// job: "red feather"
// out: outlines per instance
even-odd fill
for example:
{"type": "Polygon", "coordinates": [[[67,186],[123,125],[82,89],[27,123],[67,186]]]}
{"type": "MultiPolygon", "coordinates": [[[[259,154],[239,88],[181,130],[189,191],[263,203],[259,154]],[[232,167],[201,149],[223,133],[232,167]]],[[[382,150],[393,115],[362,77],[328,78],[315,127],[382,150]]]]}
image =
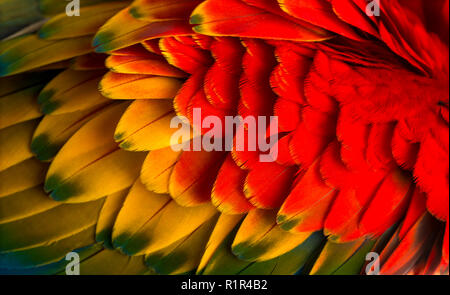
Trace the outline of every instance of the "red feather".
{"type": "Polygon", "coordinates": [[[188,73],[195,73],[201,68],[205,68],[205,69],[211,65],[213,61],[211,56],[209,52],[201,49],[200,47],[197,47],[187,44],[174,37],[170,37],[161,39],[160,44],[163,54],[166,58],[169,63],[179,68],[188,73]]]}

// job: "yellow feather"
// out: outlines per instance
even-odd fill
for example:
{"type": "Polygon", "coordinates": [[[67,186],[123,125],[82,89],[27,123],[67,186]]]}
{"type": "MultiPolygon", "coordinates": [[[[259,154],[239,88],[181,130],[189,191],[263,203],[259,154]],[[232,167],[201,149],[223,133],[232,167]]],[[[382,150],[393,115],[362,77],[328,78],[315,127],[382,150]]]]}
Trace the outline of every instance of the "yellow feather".
{"type": "Polygon", "coordinates": [[[96,228],[96,242],[103,242],[104,246],[108,248],[112,248],[111,240],[112,230],[117,216],[119,212],[123,205],[125,199],[128,194],[129,190],[128,188],[118,192],[111,195],[107,197],[101,211],[96,228]]]}
{"type": "Polygon", "coordinates": [[[118,215],[114,225],[112,238],[115,246],[119,247],[128,241],[128,237],[134,234],[137,230],[141,228],[150,217],[154,215],[170,201],[170,197],[166,195],[158,195],[147,190],[141,182],[140,180],[137,180],[130,190],[118,215]],[[125,239],[125,234],[128,235],[125,239]]]}
{"type": "Polygon", "coordinates": [[[94,235],[95,226],[91,226],[60,240],[48,245],[44,245],[23,250],[8,252],[0,254],[0,265],[8,265],[8,269],[13,269],[24,272],[28,269],[34,268],[63,260],[66,264],[69,262],[64,259],[67,254],[77,249],[91,245],[94,241],[93,237],[94,235]]]}
{"type": "Polygon", "coordinates": [[[141,42],[145,40],[166,36],[181,35],[192,35],[191,27],[188,25],[186,21],[160,21],[154,22],[140,21],[132,16],[129,8],[125,8],[113,17],[100,28],[94,39],[93,44],[96,48],[96,52],[107,52],[127,47],[141,42]],[[122,24],[128,24],[125,26],[122,24]]]}
{"type": "Polygon", "coordinates": [[[117,122],[128,103],[123,103],[108,107],[93,119],[84,125],[62,148],[52,163],[47,174],[45,187],[47,191],[52,191],[51,196],[58,200],[69,202],[83,202],[111,194],[124,189],[132,184],[138,176],[145,154],[128,152],[118,149],[117,145],[113,140],[114,129],[117,122]]]}
{"type": "Polygon", "coordinates": [[[23,250],[39,246],[48,245],[56,241],[64,239],[92,226],[96,223],[103,201],[102,200],[78,204],[62,204],[44,212],[11,222],[0,224],[0,236],[9,238],[0,240],[0,253],[12,251],[23,250]]]}
{"type": "Polygon", "coordinates": [[[29,35],[16,42],[11,46],[7,47],[0,55],[0,76],[7,76],[27,71],[57,62],[88,53],[88,52],[92,51],[90,36],[52,41],[39,39],[36,35],[29,35]]]}
{"type": "Polygon", "coordinates": [[[101,95],[98,90],[98,84],[105,71],[77,71],[70,69],[68,69],[57,76],[43,89],[39,96],[38,100],[41,105],[42,111],[46,114],[51,114],[55,115],[83,110],[93,107],[97,105],[105,104],[108,100],[101,95]]]}
{"type": "Polygon", "coordinates": [[[0,172],[0,198],[31,188],[38,185],[42,183],[45,177],[46,171],[47,173],[48,164],[41,163],[41,162],[33,158],[24,161],[0,172]]]}
{"type": "Polygon", "coordinates": [[[185,78],[187,74],[182,71],[167,63],[168,62],[159,56],[154,57],[149,54],[149,56],[140,56],[134,55],[128,56],[112,55],[107,58],[105,64],[111,71],[115,73],[130,74],[141,74],[159,76],[173,77],[178,78],[185,78]]]}
{"type": "Polygon", "coordinates": [[[264,261],[272,259],[282,255],[290,251],[305,241],[312,233],[303,233],[295,234],[289,233],[281,229],[276,223],[276,212],[267,210],[254,209],[248,213],[237,233],[232,246],[232,251],[239,259],[250,261],[264,261]]]}
{"type": "MultiPolygon", "coordinates": [[[[47,16],[51,16],[57,14],[65,12],[67,4],[67,2],[59,0],[39,0],[39,6],[41,13],[42,13],[47,16]]],[[[121,2],[125,1],[128,2],[128,0],[80,0],[80,7],[86,7],[106,2],[114,2],[116,1],[121,2]]]]}
{"type": "Polygon", "coordinates": [[[39,73],[27,73],[6,77],[0,79],[0,97],[1,97],[35,86],[48,83],[49,80],[53,78],[56,74],[52,71],[47,72],[39,73]]]}
{"type": "Polygon", "coordinates": [[[217,220],[215,217],[206,222],[202,225],[191,234],[181,240],[176,242],[168,247],[150,254],[146,255],[146,264],[153,269],[159,274],[169,274],[173,275],[180,274],[185,274],[196,270],[202,256],[205,246],[217,220]]]}
{"type": "MultiPolygon", "coordinates": [[[[80,263],[80,274],[83,275],[137,275],[150,273],[149,269],[145,265],[143,256],[131,257],[121,254],[120,251],[104,249],[80,263]]],[[[60,274],[65,274],[65,271],[60,274]]]]}
{"type": "Polygon", "coordinates": [[[125,253],[129,255],[138,255],[155,252],[169,246],[192,233],[203,224],[212,218],[218,213],[216,209],[209,204],[191,208],[182,207],[178,205],[166,195],[160,195],[147,191],[139,180],[131,190],[118,217],[113,230],[113,242],[114,246],[119,248],[125,253]]]}
{"type": "Polygon", "coordinates": [[[80,16],[74,17],[69,16],[64,12],[53,17],[40,29],[38,33],[40,38],[51,40],[70,38],[91,35],[95,34],[100,27],[110,18],[123,8],[128,5],[128,2],[111,2],[97,5],[84,7],[80,5],[80,16]]]}
{"type": "Polygon", "coordinates": [[[221,214],[210,237],[198,267],[199,272],[203,271],[211,260],[213,256],[217,250],[239,223],[243,219],[243,215],[233,215],[221,214]]]}
{"type": "Polygon", "coordinates": [[[173,99],[183,84],[182,80],[176,78],[155,76],[135,74],[123,74],[110,72],[105,75],[100,84],[100,90],[104,96],[113,99],[173,99]]]}
{"type": "MultiPolygon", "coordinates": [[[[95,117],[84,125],[81,129],[77,131],[63,147],[52,163],[48,172],[47,179],[53,175],[57,175],[61,179],[67,179],[73,175],[82,168],[97,160],[106,154],[117,149],[117,145],[112,139],[114,132],[115,126],[127,106],[126,104],[119,104],[110,106],[103,110],[95,117]]],[[[48,188],[53,190],[53,187],[48,188]]]]}
{"type": "Polygon", "coordinates": [[[35,130],[31,144],[31,148],[36,157],[42,161],[47,161],[52,159],[69,138],[85,124],[100,113],[108,104],[93,107],[85,110],[62,114],[60,115],[48,115],[43,118],[35,130]]]}
{"type": "Polygon", "coordinates": [[[0,130],[0,172],[19,163],[34,156],[31,151],[30,146],[32,135],[38,123],[38,120],[33,120],[11,126],[0,130]]]}
{"type": "MultiPolygon", "coordinates": [[[[179,130],[170,127],[171,121],[176,115],[173,109],[172,101],[166,100],[136,100],[129,107],[122,117],[117,127],[115,134],[115,138],[122,148],[132,151],[144,151],[161,149],[171,146],[172,135],[179,130]]],[[[190,131],[186,138],[190,138],[190,131]]]]}
{"type": "Polygon", "coordinates": [[[36,98],[43,86],[44,85],[36,85],[5,96],[0,97],[0,129],[33,119],[41,117],[42,115],[36,98]]]}
{"type": "Polygon", "coordinates": [[[156,192],[161,194],[169,192],[169,182],[171,173],[178,159],[182,152],[175,152],[170,147],[168,148],[151,151],[148,155],[143,164],[141,172],[141,180],[148,190],[156,192]]]}
{"type": "Polygon", "coordinates": [[[41,185],[0,198],[0,224],[14,221],[41,213],[60,205],[61,204],[53,200],[42,190],[42,186],[41,185]]]}

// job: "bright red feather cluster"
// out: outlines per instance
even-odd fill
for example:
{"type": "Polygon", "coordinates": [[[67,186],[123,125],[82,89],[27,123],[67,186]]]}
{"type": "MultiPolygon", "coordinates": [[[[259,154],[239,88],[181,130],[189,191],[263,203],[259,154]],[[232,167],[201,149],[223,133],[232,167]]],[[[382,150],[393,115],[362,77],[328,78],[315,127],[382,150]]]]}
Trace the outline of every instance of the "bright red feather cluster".
{"type": "MultiPolygon", "coordinates": [[[[254,208],[279,209],[278,222],[284,229],[297,232],[323,230],[330,239],[340,242],[352,241],[362,237],[380,237],[395,224],[401,224],[383,254],[385,273],[397,272],[398,259],[408,259],[407,251],[422,251],[427,243],[442,254],[442,265],[448,265],[448,213],[449,209],[448,30],[448,14],[430,15],[448,6],[448,1],[385,1],[382,6],[382,17],[369,17],[364,13],[367,2],[363,0],[268,1],[242,0],[225,1],[207,0],[195,10],[192,19],[196,32],[217,36],[209,37],[199,34],[187,37],[163,38],[160,44],[167,61],[191,75],[174,100],[177,113],[193,120],[193,108],[201,108],[203,117],[212,115],[224,118],[229,115],[254,116],[278,115],[280,124],[279,157],[275,163],[258,163],[258,152],[233,151],[223,162],[216,177],[208,178],[213,189],[213,204],[226,213],[244,213],[254,208]],[[434,236],[418,241],[418,232],[427,226],[442,226],[429,219],[428,212],[447,225],[443,246],[434,236]],[[306,35],[323,36],[322,42],[303,42],[298,40],[306,35]],[[300,23],[309,33],[295,30],[300,23]]],[[[208,165],[192,152],[185,152],[196,165],[208,165]]],[[[183,166],[188,175],[199,167],[183,166]]]]}

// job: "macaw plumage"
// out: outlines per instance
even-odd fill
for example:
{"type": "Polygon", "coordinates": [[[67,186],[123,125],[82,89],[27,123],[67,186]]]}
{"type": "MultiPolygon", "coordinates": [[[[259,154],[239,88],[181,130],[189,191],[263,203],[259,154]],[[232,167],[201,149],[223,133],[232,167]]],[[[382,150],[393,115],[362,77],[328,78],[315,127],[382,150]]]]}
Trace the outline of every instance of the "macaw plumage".
{"type": "MultiPolygon", "coordinates": [[[[1,36],[13,35],[0,42],[0,257],[0,274],[64,274],[67,253],[74,251],[81,256],[80,272],[87,274],[366,274],[367,254],[377,253],[383,274],[449,274],[449,20],[449,0],[378,0],[379,15],[368,14],[365,0],[81,0],[80,16],[67,16],[66,1],[36,0],[41,15],[0,26],[1,36]],[[261,162],[259,157],[267,151],[234,148],[230,151],[173,150],[171,119],[177,116],[186,117],[198,134],[189,132],[187,145],[212,131],[194,120],[196,109],[200,109],[202,119],[213,116],[224,122],[227,116],[278,117],[278,155],[274,162],[261,162]],[[33,26],[16,34],[17,24],[33,26]]],[[[7,19],[15,7],[10,0],[0,0],[0,8],[7,19]]]]}

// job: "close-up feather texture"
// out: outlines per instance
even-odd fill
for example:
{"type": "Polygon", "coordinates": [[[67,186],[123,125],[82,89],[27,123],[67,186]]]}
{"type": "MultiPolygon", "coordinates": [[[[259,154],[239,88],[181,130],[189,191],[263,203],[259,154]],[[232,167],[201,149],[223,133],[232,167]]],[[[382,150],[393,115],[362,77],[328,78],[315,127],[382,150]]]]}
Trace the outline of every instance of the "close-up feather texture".
{"type": "MultiPolygon", "coordinates": [[[[449,0],[378,0],[379,15],[367,13],[367,0],[81,0],[79,16],[68,16],[64,0],[0,0],[0,149],[0,274],[65,274],[67,252],[79,253],[81,274],[159,274],[350,275],[367,274],[367,254],[378,253],[381,275],[449,274],[449,0]],[[199,108],[203,119],[214,116],[224,123],[229,116],[278,118],[278,155],[273,163],[258,160],[267,150],[249,148],[225,150],[174,150],[172,138],[177,129],[170,125],[174,116],[186,117],[191,123],[187,145],[213,132],[194,119],[199,108]]],[[[252,136],[246,128],[246,142],[252,136]]],[[[214,139],[226,136],[216,132],[214,139]]]]}

